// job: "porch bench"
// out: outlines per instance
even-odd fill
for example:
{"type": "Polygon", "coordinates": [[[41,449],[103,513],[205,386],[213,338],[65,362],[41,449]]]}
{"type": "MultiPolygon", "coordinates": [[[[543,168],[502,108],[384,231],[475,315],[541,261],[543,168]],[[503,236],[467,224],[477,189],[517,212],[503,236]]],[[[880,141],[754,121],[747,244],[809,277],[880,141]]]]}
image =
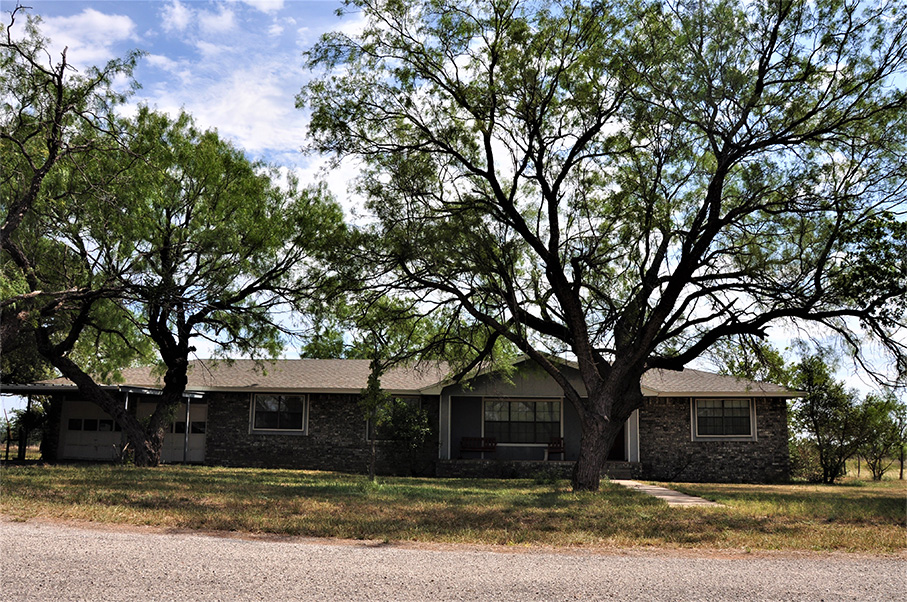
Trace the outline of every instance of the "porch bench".
{"type": "Polygon", "coordinates": [[[496,451],[496,446],[497,442],[495,437],[462,437],[460,444],[460,452],[477,452],[482,454],[481,457],[484,458],[484,452],[492,453],[496,451]]]}
{"type": "Polygon", "coordinates": [[[564,437],[551,437],[547,447],[545,450],[544,460],[547,462],[552,454],[561,454],[564,460],[565,448],[564,437]]]}

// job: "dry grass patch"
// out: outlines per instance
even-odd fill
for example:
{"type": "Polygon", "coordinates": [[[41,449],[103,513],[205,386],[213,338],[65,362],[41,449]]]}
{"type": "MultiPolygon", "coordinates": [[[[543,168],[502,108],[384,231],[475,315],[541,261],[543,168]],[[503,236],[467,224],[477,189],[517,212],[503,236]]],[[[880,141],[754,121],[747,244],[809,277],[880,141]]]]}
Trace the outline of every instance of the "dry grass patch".
{"type": "Polygon", "coordinates": [[[674,489],[724,504],[728,520],[734,520],[737,528],[728,530],[724,538],[730,546],[745,545],[748,538],[754,548],[798,549],[897,552],[907,550],[907,482],[894,480],[876,482],[850,479],[836,485],[822,485],[801,483],[777,485],[707,484],[674,483],[669,485],[674,489]]]}
{"type": "Polygon", "coordinates": [[[756,549],[817,549],[891,553],[904,550],[904,486],[831,487],[818,496],[814,486],[784,486],[684,485],[677,488],[727,504],[726,508],[672,508],[653,498],[606,482],[599,493],[573,493],[566,482],[540,483],[529,480],[411,479],[389,478],[375,484],[360,476],[308,471],[169,466],[152,469],[96,465],[88,466],[32,466],[3,468],[0,512],[19,521],[39,517],[181,528],[375,540],[547,546],[642,546],[756,549]],[[900,513],[893,512],[890,499],[900,496],[900,513]]]}

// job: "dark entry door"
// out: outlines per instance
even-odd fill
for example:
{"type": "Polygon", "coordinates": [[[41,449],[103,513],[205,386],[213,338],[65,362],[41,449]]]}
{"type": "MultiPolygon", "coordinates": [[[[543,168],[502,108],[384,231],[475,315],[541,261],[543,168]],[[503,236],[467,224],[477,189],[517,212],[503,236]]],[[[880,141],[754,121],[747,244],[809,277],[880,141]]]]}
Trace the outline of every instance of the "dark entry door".
{"type": "Polygon", "coordinates": [[[608,461],[627,461],[626,450],[626,439],[627,433],[626,422],[621,428],[608,455],[608,461]]]}

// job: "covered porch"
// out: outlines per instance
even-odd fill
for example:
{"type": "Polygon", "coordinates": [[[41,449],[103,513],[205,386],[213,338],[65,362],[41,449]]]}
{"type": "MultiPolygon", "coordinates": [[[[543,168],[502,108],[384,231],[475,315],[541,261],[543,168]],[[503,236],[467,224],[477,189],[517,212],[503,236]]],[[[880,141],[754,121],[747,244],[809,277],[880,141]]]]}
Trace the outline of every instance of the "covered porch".
{"type": "MultiPolygon", "coordinates": [[[[524,365],[522,369],[507,377],[490,374],[480,376],[465,384],[445,389],[440,396],[439,419],[439,474],[467,473],[471,476],[492,475],[496,473],[528,474],[542,470],[552,471],[561,466],[568,472],[580,455],[581,425],[575,409],[564,399],[561,388],[539,369],[524,365]]],[[[624,424],[608,456],[608,476],[615,478],[632,478],[640,461],[639,414],[637,410],[624,424]]],[[[576,382],[577,390],[582,390],[582,383],[576,382]]]]}

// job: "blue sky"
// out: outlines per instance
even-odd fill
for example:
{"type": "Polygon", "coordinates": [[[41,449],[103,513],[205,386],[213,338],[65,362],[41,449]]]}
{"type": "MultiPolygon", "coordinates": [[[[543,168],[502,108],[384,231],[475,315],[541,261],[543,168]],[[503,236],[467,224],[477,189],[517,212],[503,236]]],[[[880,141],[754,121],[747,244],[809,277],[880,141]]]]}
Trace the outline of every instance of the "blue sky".
{"type": "MultiPolygon", "coordinates": [[[[130,100],[125,112],[141,103],[172,114],[185,108],[203,128],[215,128],[254,159],[259,159],[297,171],[304,181],[318,177],[319,160],[299,152],[305,137],[306,113],[295,108],[295,97],[308,78],[302,54],[325,32],[338,29],[357,30],[359,22],[355,14],[339,17],[335,12],[343,5],[336,1],[296,0],[238,0],[217,2],[185,0],[145,1],[60,1],[27,0],[30,12],[42,18],[41,30],[51,41],[55,59],[66,46],[68,58],[77,69],[102,64],[135,48],[146,53],[139,61],[134,78],[142,87],[130,100]]],[[[339,197],[344,196],[346,176],[335,173],[328,178],[339,197]]],[[[2,0],[5,23],[15,3],[11,0],[2,0]]]]}

